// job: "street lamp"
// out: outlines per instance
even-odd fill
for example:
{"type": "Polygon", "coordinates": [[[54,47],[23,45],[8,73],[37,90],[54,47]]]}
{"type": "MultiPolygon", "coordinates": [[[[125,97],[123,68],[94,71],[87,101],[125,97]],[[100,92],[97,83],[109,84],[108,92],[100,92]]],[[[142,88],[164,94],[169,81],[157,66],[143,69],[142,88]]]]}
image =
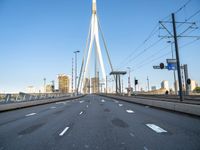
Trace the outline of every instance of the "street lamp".
{"type": "Polygon", "coordinates": [[[46,78],[43,79],[44,83],[44,93],[46,93],[46,78]]]}
{"type": "Polygon", "coordinates": [[[75,57],[75,94],[77,95],[78,94],[77,83],[77,53],[81,52],[79,50],[75,50],[77,51],[74,51],[75,57]]]}
{"type": "Polygon", "coordinates": [[[147,83],[148,93],[150,91],[149,78],[147,75],[147,83]]]}
{"type": "Polygon", "coordinates": [[[128,85],[128,96],[131,96],[131,90],[130,77],[130,72],[131,68],[129,67],[126,68],[129,70],[128,85]]]}
{"type": "MultiPolygon", "coordinates": [[[[176,79],[176,75],[175,70],[173,70],[174,74],[174,83],[175,95],[177,94],[177,90],[176,79]]],[[[166,42],[171,44],[171,45],[172,59],[174,59],[173,47],[173,43],[175,42],[169,41],[166,42]]]]}

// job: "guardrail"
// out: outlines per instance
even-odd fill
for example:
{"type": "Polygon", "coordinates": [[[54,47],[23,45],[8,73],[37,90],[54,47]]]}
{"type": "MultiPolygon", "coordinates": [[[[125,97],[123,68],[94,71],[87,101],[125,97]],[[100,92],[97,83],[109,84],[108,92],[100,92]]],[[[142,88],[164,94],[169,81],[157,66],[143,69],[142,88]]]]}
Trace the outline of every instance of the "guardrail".
{"type": "Polygon", "coordinates": [[[73,96],[65,96],[63,95],[58,97],[50,98],[40,99],[36,100],[32,100],[17,102],[9,103],[5,103],[1,105],[0,106],[0,112],[10,111],[13,110],[25,108],[29,107],[33,107],[34,106],[47,104],[52,103],[63,101],[71,100],[73,99],[77,99],[82,97],[86,95],[84,95],[79,94],[81,95],[73,96]]]}

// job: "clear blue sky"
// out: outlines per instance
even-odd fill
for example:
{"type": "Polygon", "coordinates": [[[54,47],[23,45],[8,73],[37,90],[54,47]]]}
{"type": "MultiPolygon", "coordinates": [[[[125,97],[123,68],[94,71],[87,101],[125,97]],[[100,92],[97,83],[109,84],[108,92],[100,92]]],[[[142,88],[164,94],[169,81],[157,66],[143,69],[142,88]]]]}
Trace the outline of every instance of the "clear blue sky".
{"type": "MultiPolygon", "coordinates": [[[[71,60],[73,56],[73,51],[78,49],[82,52],[78,55],[81,60],[86,42],[91,14],[91,0],[0,0],[0,74],[0,92],[12,92],[25,91],[26,87],[32,85],[36,87],[42,86],[44,77],[46,77],[47,81],[56,80],[57,74],[62,73],[71,74],[71,60]]],[[[182,6],[188,0],[97,0],[98,13],[113,65],[116,68],[122,65],[122,61],[133,52],[133,57],[146,48],[154,42],[159,40],[158,33],[156,34],[136,52],[135,50],[147,37],[159,21],[182,6]]],[[[135,76],[139,79],[141,85],[145,90],[146,86],[146,77],[149,76],[151,85],[155,85],[158,87],[163,79],[168,80],[172,83],[172,72],[167,71],[153,70],[152,65],[158,64],[171,56],[170,54],[151,63],[151,59],[161,56],[170,51],[170,46],[154,56],[155,52],[169,44],[165,42],[169,39],[165,39],[141,55],[131,62],[121,66],[124,71],[129,66],[133,68],[132,77],[135,76]],[[142,66],[142,61],[146,61],[146,65],[142,66]]],[[[195,80],[200,81],[200,64],[199,60],[200,56],[200,39],[194,43],[180,49],[181,64],[188,64],[190,77],[195,80]]],[[[200,0],[192,0],[185,9],[177,13],[177,20],[183,21],[200,9],[200,0]]],[[[180,46],[194,40],[190,38],[181,38],[179,41],[180,46]]],[[[196,21],[198,26],[200,25],[200,14],[198,14],[189,21],[196,21]]],[[[189,35],[200,35],[200,28],[189,35]]],[[[177,31],[180,32],[184,30],[184,25],[177,31]]],[[[167,34],[162,29],[161,33],[167,34]]],[[[109,72],[107,64],[107,74],[109,72]]],[[[126,81],[127,75],[124,80],[126,81]]],[[[80,65],[80,61],[77,63],[80,65]]]]}

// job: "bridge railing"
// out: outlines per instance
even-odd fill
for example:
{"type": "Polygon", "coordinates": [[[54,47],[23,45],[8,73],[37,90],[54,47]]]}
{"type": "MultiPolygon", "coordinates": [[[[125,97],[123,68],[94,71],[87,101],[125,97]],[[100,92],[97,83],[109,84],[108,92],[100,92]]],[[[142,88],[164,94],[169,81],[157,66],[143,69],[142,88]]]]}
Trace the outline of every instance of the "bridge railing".
{"type": "Polygon", "coordinates": [[[14,103],[21,102],[34,101],[47,99],[51,99],[63,97],[69,97],[74,95],[70,93],[25,93],[19,92],[21,93],[13,94],[0,94],[0,104],[14,103]]]}

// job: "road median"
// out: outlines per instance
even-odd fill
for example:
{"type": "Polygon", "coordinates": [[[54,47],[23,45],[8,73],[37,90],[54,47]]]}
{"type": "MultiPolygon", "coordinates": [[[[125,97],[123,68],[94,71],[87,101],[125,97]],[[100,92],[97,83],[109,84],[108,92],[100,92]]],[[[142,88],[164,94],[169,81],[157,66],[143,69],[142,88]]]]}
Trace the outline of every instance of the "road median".
{"type": "Polygon", "coordinates": [[[122,96],[110,95],[106,95],[102,94],[99,96],[103,96],[107,97],[121,100],[133,103],[139,104],[146,105],[150,106],[164,109],[174,111],[188,114],[193,115],[200,116],[200,105],[193,104],[189,104],[178,102],[173,102],[158,100],[145,99],[141,99],[136,97],[128,97],[122,96]]]}

